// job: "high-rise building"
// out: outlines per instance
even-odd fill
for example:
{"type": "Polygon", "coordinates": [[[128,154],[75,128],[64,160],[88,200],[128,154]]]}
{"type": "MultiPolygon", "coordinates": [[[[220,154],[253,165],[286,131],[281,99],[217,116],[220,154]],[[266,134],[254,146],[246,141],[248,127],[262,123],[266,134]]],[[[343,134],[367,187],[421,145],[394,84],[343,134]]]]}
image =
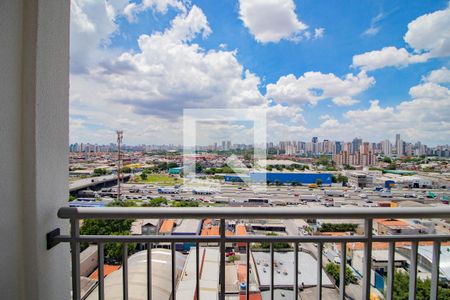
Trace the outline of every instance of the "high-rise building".
{"type": "Polygon", "coordinates": [[[392,154],[392,146],[389,140],[387,139],[383,141],[382,142],[382,151],[385,156],[391,156],[392,154]]]}
{"type": "Polygon", "coordinates": [[[338,141],[336,141],[335,144],[335,153],[337,154],[341,153],[342,149],[342,142],[338,141]]]}
{"type": "Polygon", "coordinates": [[[354,138],[352,142],[352,146],[351,153],[354,154],[359,150],[362,143],[362,139],[360,138],[354,138]]]}

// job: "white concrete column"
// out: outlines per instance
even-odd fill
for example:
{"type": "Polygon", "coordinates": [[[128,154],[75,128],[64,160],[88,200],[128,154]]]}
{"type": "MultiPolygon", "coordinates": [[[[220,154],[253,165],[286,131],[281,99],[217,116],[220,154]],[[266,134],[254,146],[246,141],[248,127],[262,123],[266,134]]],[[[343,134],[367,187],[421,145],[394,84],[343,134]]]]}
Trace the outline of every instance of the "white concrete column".
{"type": "Polygon", "coordinates": [[[1,175],[0,243],[1,299],[68,299],[70,294],[70,269],[69,250],[67,245],[60,245],[50,250],[46,250],[46,233],[58,227],[65,232],[67,226],[56,217],[57,209],[66,204],[68,195],[68,101],[69,79],[69,0],[1,0],[0,5],[0,81],[1,113],[0,117],[1,139],[0,171],[1,175]]]}

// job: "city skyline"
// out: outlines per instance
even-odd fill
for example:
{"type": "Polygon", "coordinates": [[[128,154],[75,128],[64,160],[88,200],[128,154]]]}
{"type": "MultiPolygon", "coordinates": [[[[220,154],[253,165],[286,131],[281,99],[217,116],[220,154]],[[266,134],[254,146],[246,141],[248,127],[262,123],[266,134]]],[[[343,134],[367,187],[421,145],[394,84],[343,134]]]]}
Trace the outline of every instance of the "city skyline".
{"type": "MultiPolygon", "coordinates": [[[[400,134],[396,134],[393,144],[388,138],[377,142],[363,140],[362,138],[356,137],[349,141],[342,141],[327,139],[320,140],[318,137],[314,137],[309,141],[304,141],[298,140],[273,142],[269,140],[266,144],[266,149],[282,150],[282,154],[291,155],[303,155],[312,156],[325,154],[326,155],[333,155],[333,159],[337,162],[357,161],[360,162],[362,158],[369,166],[376,161],[375,155],[392,156],[402,157],[403,156],[411,156],[434,155],[449,157],[450,148],[448,144],[431,146],[424,144],[420,141],[413,142],[405,141],[402,139],[400,134]],[[367,156],[369,158],[358,157],[359,154],[367,156]]],[[[197,150],[202,151],[217,151],[240,150],[252,149],[254,144],[248,144],[234,143],[230,140],[223,140],[204,145],[197,144],[197,150]]],[[[114,142],[106,145],[76,142],[69,145],[70,152],[107,152],[116,151],[117,146],[114,142]]],[[[125,145],[125,150],[147,151],[158,150],[177,150],[182,151],[184,145],[167,144],[149,144],[125,145]]]]}
{"type": "MultiPolygon", "coordinates": [[[[429,145],[448,144],[450,135],[449,44],[450,10],[448,1],[419,2],[381,1],[362,1],[346,6],[334,1],[329,2],[281,0],[264,2],[247,0],[213,3],[206,1],[124,1],[112,2],[73,0],[71,14],[70,137],[70,141],[90,140],[105,144],[114,139],[114,131],[119,127],[126,132],[129,143],[181,144],[183,108],[267,108],[268,140],[294,140],[300,136],[309,139],[314,136],[345,140],[358,136],[364,139],[377,141],[399,133],[408,141],[420,141],[429,145]],[[276,24],[276,29],[260,24],[276,24]]],[[[242,143],[252,130],[241,124],[212,124],[202,134],[207,139],[229,138],[242,143]]]]}

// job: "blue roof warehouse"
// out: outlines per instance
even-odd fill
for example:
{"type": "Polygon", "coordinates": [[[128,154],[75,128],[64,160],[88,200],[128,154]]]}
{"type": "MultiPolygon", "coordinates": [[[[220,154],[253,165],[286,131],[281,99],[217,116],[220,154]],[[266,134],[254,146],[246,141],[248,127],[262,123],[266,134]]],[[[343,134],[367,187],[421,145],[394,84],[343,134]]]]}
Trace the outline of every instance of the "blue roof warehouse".
{"type": "MultiPolygon", "coordinates": [[[[332,185],[332,174],[328,173],[305,173],[285,172],[287,173],[279,172],[250,172],[247,178],[252,182],[267,182],[273,184],[278,182],[281,184],[312,184],[317,183],[319,179],[322,183],[322,185],[332,185]]],[[[223,175],[226,182],[242,182],[241,178],[237,175],[232,174],[223,175]]]]}

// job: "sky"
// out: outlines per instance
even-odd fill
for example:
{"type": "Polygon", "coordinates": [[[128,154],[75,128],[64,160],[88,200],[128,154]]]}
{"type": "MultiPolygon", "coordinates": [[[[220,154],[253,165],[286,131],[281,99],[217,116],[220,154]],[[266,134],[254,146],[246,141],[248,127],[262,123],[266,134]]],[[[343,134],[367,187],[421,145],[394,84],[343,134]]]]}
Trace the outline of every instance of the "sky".
{"type": "MultiPolygon", "coordinates": [[[[356,136],[375,143],[389,138],[393,143],[395,133],[400,133],[403,140],[410,142],[420,141],[431,146],[450,143],[450,2],[436,0],[396,1],[370,0],[328,1],[306,0],[201,0],[197,1],[173,0],[71,0],[70,67],[70,142],[114,143],[116,129],[123,129],[125,144],[183,144],[183,114],[186,109],[210,110],[251,109],[265,109],[268,141],[309,141],[314,135],[322,139],[350,141],[356,136]]],[[[254,128],[245,120],[236,121],[212,120],[198,126],[196,133],[205,144],[230,139],[234,143],[250,143],[254,128]]]]}

